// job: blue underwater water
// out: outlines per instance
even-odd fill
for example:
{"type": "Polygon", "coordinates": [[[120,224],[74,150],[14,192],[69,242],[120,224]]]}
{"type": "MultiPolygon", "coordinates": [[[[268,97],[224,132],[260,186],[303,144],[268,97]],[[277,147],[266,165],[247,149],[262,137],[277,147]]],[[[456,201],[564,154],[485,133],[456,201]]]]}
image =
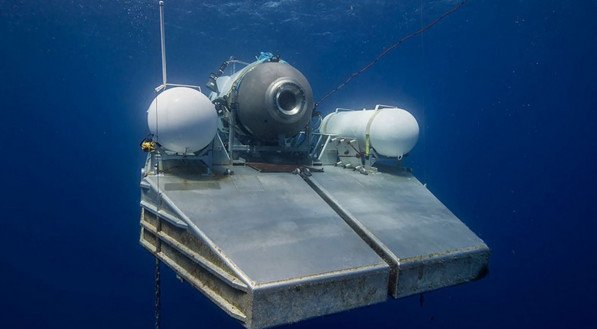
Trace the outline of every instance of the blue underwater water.
{"type": "MultiPolygon", "coordinates": [[[[597,275],[595,237],[597,213],[597,63],[597,1],[505,1],[471,0],[460,10],[417,38],[411,39],[317,108],[324,114],[338,107],[359,108],[383,104],[395,104],[412,112],[421,125],[421,136],[407,163],[435,195],[492,248],[489,275],[483,280],[426,293],[423,301],[415,296],[298,323],[295,328],[593,328],[597,275]]],[[[145,155],[139,149],[139,142],[148,132],[145,112],[161,80],[158,1],[4,0],[0,2],[0,130],[2,157],[0,231],[0,312],[3,328],[151,328],[153,324],[153,257],[138,244],[139,226],[139,178],[145,155]]],[[[208,75],[230,56],[251,61],[261,50],[277,53],[308,77],[317,99],[402,36],[416,30],[459,2],[454,0],[413,1],[216,1],[166,0],[166,23],[169,79],[173,82],[204,85],[208,75]]],[[[239,324],[189,285],[180,283],[166,266],[162,274],[162,328],[240,328],[239,324]]]]}

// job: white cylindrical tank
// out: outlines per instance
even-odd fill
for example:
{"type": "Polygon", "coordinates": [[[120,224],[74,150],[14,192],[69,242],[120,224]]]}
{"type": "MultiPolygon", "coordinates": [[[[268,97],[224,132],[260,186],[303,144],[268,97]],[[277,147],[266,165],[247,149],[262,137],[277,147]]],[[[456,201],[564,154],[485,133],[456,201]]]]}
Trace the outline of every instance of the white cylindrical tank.
{"type": "Polygon", "coordinates": [[[217,131],[218,119],[215,107],[207,97],[199,91],[191,88],[183,87],[175,87],[161,92],[152,102],[147,111],[147,119],[149,128],[158,143],[167,150],[183,154],[189,154],[200,150],[207,146],[213,139],[217,131]]]}
{"type": "Polygon", "coordinates": [[[357,139],[362,152],[364,152],[367,145],[367,135],[369,136],[368,141],[369,146],[375,149],[376,153],[389,157],[396,157],[400,158],[414,147],[417,141],[419,132],[419,127],[417,122],[413,115],[403,109],[395,108],[380,108],[371,110],[338,111],[328,114],[323,120],[320,127],[320,133],[327,135],[332,135],[357,139]]]}

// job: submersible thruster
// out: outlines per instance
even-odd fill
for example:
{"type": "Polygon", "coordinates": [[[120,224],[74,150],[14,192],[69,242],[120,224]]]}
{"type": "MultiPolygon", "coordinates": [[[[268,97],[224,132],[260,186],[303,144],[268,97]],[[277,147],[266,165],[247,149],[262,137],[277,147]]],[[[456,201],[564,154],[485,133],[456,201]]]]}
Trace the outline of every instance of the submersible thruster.
{"type": "Polygon", "coordinates": [[[164,85],[148,109],[148,125],[152,135],[142,144],[148,155],[141,177],[141,244],[183,279],[248,328],[266,328],[368,305],[462,283],[483,277],[487,271],[489,248],[401,164],[416,143],[420,127],[410,113],[397,107],[380,105],[364,110],[337,109],[326,116],[315,130],[313,93],[307,79],[290,64],[269,53],[262,53],[252,64],[228,59],[208,80],[209,96],[204,95],[199,88],[164,85]]]}

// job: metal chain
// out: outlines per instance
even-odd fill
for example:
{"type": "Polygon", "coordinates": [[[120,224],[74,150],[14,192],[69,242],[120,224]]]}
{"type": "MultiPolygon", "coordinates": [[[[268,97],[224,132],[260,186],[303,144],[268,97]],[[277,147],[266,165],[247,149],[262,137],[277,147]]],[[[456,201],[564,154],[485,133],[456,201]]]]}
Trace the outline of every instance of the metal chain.
{"type": "Polygon", "coordinates": [[[155,261],[155,329],[160,329],[161,325],[160,313],[161,299],[160,275],[160,259],[159,259],[156,254],[155,261]]]}

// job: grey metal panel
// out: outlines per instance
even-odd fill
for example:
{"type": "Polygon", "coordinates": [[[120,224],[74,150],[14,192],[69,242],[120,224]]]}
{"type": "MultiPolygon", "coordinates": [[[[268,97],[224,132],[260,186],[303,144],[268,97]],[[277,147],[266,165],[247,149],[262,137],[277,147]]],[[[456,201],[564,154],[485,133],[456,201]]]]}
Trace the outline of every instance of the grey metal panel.
{"type": "Polygon", "coordinates": [[[254,292],[254,303],[250,327],[257,328],[269,327],[277,325],[296,322],[304,319],[346,310],[385,301],[387,297],[388,278],[389,273],[387,268],[371,267],[347,270],[324,275],[311,277],[301,283],[289,287],[281,284],[273,284],[261,287],[254,292]]]}
{"type": "Polygon", "coordinates": [[[391,280],[396,282],[397,286],[392,293],[395,296],[402,296],[467,281],[474,279],[484,271],[487,264],[489,250],[485,244],[411,174],[407,172],[379,173],[367,175],[333,166],[325,166],[325,173],[315,174],[310,178],[314,185],[330,203],[335,204],[337,209],[356,231],[360,234],[394,267],[395,277],[391,280]]]}
{"type": "MultiPolygon", "coordinates": [[[[256,285],[288,280],[368,266],[387,268],[385,262],[360,239],[351,229],[299,176],[285,173],[258,174],[252,171],[235,168],[236,174],[231,176],[201,177],[182,179],[175,176],[161,176],[159,181],[164,197],[174,203],[196,229],[200,230],[218,249],[222,255],[239,269],[256,285]],[[202,188],[186,188],[163,190],[167,183],[171,186],[199,186],[202,188]],[[201,181],[215,183],[202,185],[201,181]]],[[[154,184],[158,185],[156,177],[147,177],[154,184]]]]}

